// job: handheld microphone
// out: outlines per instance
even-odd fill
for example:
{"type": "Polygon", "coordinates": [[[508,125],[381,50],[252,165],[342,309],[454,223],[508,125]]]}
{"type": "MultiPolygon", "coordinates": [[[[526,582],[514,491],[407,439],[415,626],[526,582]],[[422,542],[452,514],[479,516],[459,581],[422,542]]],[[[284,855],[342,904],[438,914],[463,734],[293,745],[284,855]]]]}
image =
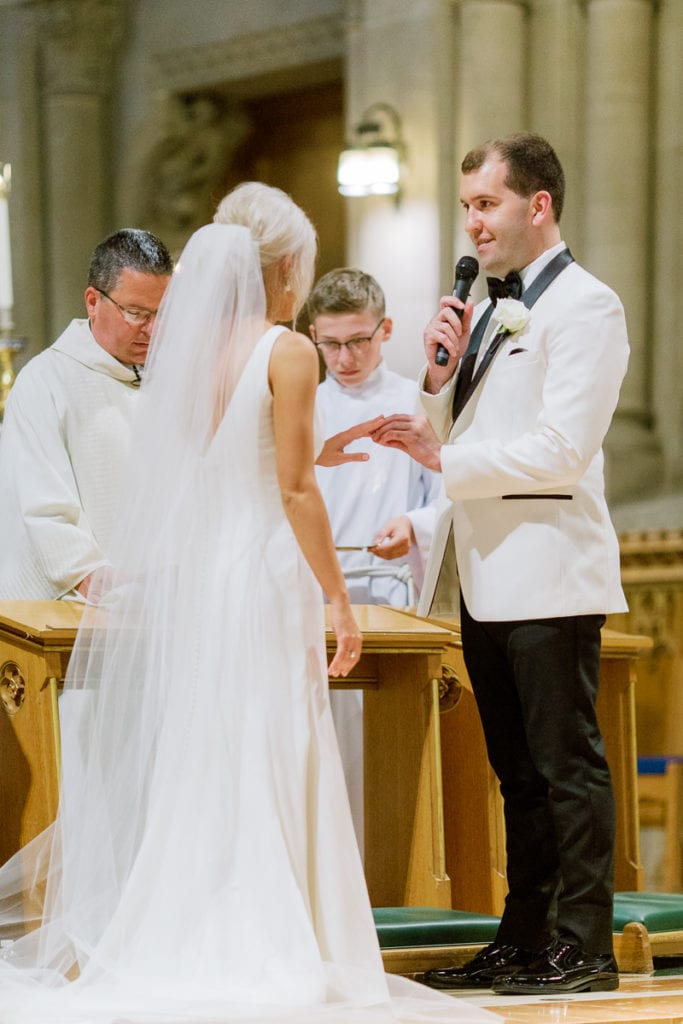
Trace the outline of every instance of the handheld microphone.
{"type": "MultiPolygon", "coordinates": [[[[465,303],[469,296],[472,285],[479,272],[479,265],[476,258],[469,256],[463,256],[458,261],[455,268],[455,280],[452,294],[465,303]]],[[[450,355],[444,345],[438,344],[435,361],[438,366],[446,366],[450,355]]],[[[455,309],[456,314],[461,321],[463,314],[463,309],[455,309]]]]}

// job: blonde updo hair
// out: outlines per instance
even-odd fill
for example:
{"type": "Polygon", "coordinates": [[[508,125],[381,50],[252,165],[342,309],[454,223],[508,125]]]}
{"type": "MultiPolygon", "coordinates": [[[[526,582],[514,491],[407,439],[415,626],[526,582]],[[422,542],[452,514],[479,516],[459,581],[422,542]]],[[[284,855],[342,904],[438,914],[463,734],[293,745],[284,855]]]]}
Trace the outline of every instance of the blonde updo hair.
{"type": "Polygon", "coordinates": [[[275,301],[274,291],[286,289],[294,294],[294,317],[301,310],[313,283],[317,244],[316,232],[303,210],[281,189],[257,182],[246,182],[237,186],[220,201],[213,219],[215,223],[240,225],[248,228],[259,249],[260,260],[269,306],[275,301]],[[288,256],[291,262],[285,271],[284,266],[288,256]]]}

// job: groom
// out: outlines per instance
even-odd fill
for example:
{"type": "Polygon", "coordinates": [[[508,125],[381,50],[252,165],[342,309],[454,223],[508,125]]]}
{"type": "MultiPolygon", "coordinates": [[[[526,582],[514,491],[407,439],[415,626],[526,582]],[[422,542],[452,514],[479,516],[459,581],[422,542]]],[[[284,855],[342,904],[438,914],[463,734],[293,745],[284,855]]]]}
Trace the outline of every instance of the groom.
{"type": "Polygon", "coordinates": [[[565,177],[553,148],[539,135],[520,133],[480,145],[465,156],[460,194],[468,231],[483,269],[492,276],[493,302],[507,298],[497,309],[487,300],[474,309],[447,295],[424,332],[428,364],[421,380],[423,405],[429,417],[389,416],[374,435],[376,441],[403,449],[427,467],[441,472],[450,505],[438,527],[421,601],[425,614],[438,607],[445,581],[458,579],[463,651],[483,724],[490,762],[499,779],[504,800],[509,893],[495,941],[463,967],[428,971],[423,980],[437,988],[491,987],[500,994],[559,993],[618,988],[618,974],[612,946],[613,869],[615,813],[611,782],[595,711],[600,661],[600,631],[606,613],[624,611],[626,604],[620,584],[618,542],[605,505],[602,443],[614,411],[629,355],[623,309],[617,295],[574,262],[559,234],[565,177]],[[435,361],[439,345],[449,354],[445,367],[435,361]]]}

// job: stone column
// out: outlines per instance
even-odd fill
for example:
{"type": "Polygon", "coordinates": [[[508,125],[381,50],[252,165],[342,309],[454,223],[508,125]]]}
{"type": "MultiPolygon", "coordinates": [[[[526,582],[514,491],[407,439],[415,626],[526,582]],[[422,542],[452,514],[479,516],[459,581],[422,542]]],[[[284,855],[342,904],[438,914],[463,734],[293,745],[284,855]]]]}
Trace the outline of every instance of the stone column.
{"type": "Polygon", "coordinates": [[[579,255],[582,240],[583,176],[583,135],[584,79],[583,73],[584,37],[583,0],[532,0],[529,102],[530,115],[529,123],[533,130],[547,138],[556,150],[565,172],[567,187],[565,207],[562,217],[562,235],[569,245],[579,255]]]}
{"type": "Polygon", "coordinates": [[[12,190],[10,208],[14,297],[14,322],[17,335],[26,339],[27,346],[15,360],[16,369],[44,346],[47,334],[42,285],[46,278],[43,247],[41,150],[40,89],[36,53],[36,37],[35,14],[33,8],[15,1],[0,8],[0,159],[12,163],[12,190]]]}
{"type": "Polygon", "coordinates": [[[679,0],[661,0],[656,51],[657,78],[655,160],[654,188],[649,192],[648,199],[653,204],[656,234],[654,287],[647,302],[654,322],[655,368],[653,383],[653,412],[658,438],[662,446],[664,461],[664,483],[667,490],[683,489],[683,405],[681,398],[683,375],[683,342],[681,337],[683,321],[683,204],[680,181],[683,162],[683,90],[681,84],[681,67],[683,59],[683,3],[679,0]]]}
{"type": "Polygon", "coordinates": [[[647,488],[654,490],[658,479],[653,436],[649,428],[648,383],[651,359],[651,324],[652,232],[648,215],[652,186],[650,173],[651,97],[650,93],[653,7],[652,0],[588,0],[585,169],[584,174],[584,253],[577,253],[588,268],[615,289],[626,307],[631,353],[628,373],[622,389],[619,409],[610,434],[608,450],[612,457],[609,477],[611,496],[620,500],[643,495],[647,488]]]}
{"type": "Polygon", "coordinates": [[[458,19],[456,33],[459,54],[456,82],[456,111],[458,147],[462,154],[485,139],[525,128],[527,113],[527,71],[529,56],[527,5],[523,0],[461,0],[458,6],[458,19]]]}
{"type": "MultiPolygon", "coordinates": [[[[527,4],[522,0],[460,0],[457,9],[456,37],[457,51],[455,126],[456,148],[455,171],[456,194],[459,187],[461,161],[465,154],[474,146],[488,139],[528,128],[528,71],[530,55],[527,4]]],[[[456,209],[456,255],[473,252],[470,241],[464,230],[464,215],[459,205],[456,209]]],[[[472,296],[478,300],[484,293],[483,281],[478,281],[472,296]]]]}
{"type": "Polygon", "coordinates": [[[42,23],[40,35],[43,81],[43,128],[46,244],[48,275],[46,294],[49,302],[49,320],[52,336],[58,334],[74,316],[84,315],[83,294],[90,254],[109,229],[111,175],[107,168],[112,127],[110,99],[113,90],[115,61],[124,23],[124,3],[120,0],[49,0],[41,6],[42,23]]]}
{"type": "Polygon", "coordinates": [[[347,200],[348,262],[374,274],[386,292],[388,314],[394,318],[394,335],[384,354],[389,366],[408,376],[415,376],[424,360],[422,334],[425,324],[437,306],[441,290],[452,286],[453,209],[454,205],[452,112],[454,52],[452,41],[452,13],[450,0],[411,0],[410,4],[389,0],[352,0],[347,7],[347,128],[349,136],[367,108],[378,102],[391,104],[400,117],[406,152],[402,192],[398,205],[391,196],[347,200]]]}

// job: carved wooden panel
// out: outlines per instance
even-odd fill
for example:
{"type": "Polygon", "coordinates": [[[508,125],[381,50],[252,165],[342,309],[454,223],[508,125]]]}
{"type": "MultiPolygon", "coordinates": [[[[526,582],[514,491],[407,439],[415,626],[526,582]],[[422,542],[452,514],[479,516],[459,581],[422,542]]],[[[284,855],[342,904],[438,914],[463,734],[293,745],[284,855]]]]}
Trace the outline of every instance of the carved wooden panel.
{"type": "Polygon", "coordinates": [[[638,753],[642,755],[683,754],[683,531],[675,530],[626,532],[620,536],[622,580],[629,605],[629,613],[611,616],[608,625],[624,632],[649,635],[654,641],[652,653],[641,658],[637,665],[637,683],[636,696],[638,753]]]}

